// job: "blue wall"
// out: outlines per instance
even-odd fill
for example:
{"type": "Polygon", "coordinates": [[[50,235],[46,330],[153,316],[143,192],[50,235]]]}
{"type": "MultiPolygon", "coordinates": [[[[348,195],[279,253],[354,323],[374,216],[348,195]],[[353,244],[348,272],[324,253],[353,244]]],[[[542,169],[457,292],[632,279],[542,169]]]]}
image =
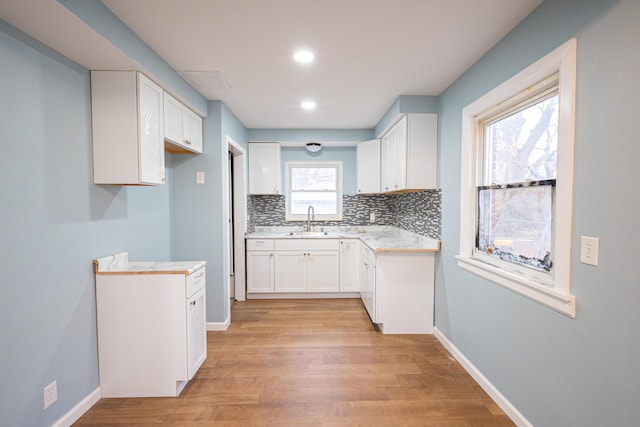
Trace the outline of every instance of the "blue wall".
{"type": "Polygon", "coordinates": [[[637,213],[640,209],[640,196],[638,191],[640,147],[637,131],[640,64],[638,49],[640,42],[640,3],[636,0],[609,1],[595,0],[547,0],[440,96],[439,183],[443,196],[442,251],[438,258],[436,276],[436,325],[462,352],[535,426],[636,426],[640,417],[640,377],[638,369],[640,342],[637,327],[640,322],[638,275],[639,254],[635,247],[640,238],[637,213]],[[455,257],[459,249],[461,116],[464,107],[573,36],[578,36],[576,139],[571,291],[577,298],[577,317],[572,319],[458,268],[455,257]],[[579,240],[581,235],[600,237],[600,264],[597,268],[579,263],[579,240]]]}
{"type": "Polygon", "coordinates": [[[225,216],[228,206],[226,189],[227,183],[226,163],[228,150],[225,136],[229,135],[234,141],[246,149],[247,145],[247,130],[222,101],[211,101],[208,105],[209,114],[203,121],[203,154],[197,156],[189,155],[173,155],[172,181],[174,240],[174,254],[177,260],[205,260],[207,264],[207,321],[212,322],[222,322],[226,320],[229,308],[229,299],[227,281],[229,275],[225,216]],[[195,181],[197,171],[205,171],[205,185],[197,185],[195,181]]]}
{"type": "Polygon", "coordinates": [[[171,256],[170,192],[168,186],[152,188],[126,188],[93,184],[89,73],[0,20],[0,57],[2,61],[0,84],[0,139],[3,145],[0,160],[0,302],[0,365],[2,370],[0,392],[0,424],[8,426],[51,425],[98,386],[95,286],[92,259],[128,249],[133,260],[169,260],[171,256]],[[58,401],[43,411],[43,387],[57,379],[58,401]]]}

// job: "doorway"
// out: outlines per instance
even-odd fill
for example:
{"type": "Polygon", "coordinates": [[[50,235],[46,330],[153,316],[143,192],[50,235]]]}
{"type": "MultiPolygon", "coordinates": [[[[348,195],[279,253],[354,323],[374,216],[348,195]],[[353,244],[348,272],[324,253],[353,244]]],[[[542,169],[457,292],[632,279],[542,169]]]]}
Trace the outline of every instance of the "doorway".
{"type": "Polygon", "coordinates": [[[244,301],[246,297],[245,272],[245,242],[244,237],[247,229],[246,160],[246,150],[230,137],[226,136],[228,153],[227,168],[227,182],[225,186],[227,193],[228,208],[226,214],[226,233],[228,253],[228,294],[230,298],[228,315],[230,320],[230,312],[232,301],[244,301]]]}

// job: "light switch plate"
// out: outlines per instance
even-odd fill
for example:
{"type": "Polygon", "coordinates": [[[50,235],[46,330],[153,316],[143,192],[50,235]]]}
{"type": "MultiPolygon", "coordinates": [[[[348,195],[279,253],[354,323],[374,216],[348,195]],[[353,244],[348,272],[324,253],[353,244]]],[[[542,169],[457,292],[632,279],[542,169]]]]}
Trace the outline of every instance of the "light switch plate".
{"type": "Polygon", "coordinates": [[[205,176],[204,171],[197,171],[196,174],[196,184],[204,184],[205,182],[205,176]]]}

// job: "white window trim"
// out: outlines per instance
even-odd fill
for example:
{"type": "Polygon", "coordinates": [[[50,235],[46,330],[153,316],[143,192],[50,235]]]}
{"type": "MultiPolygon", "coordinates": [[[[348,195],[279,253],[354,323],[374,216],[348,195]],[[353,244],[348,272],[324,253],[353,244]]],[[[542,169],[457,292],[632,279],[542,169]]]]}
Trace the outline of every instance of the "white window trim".
{"type": "Polygon", "coordinates": [[[460,267],[523,295],[570,317],[575,317],[575,298],[570,292],[571,245],[573,177],[574,173],[573,163],[575,120],[576,57],[577,40],[573,38],[544,57],[463,109],[462,120],[460,254],[456,257],[460,267]],[[554,278],[552,286],[544,286],[526,275],[508,271],[481,261],[473,256],[475,245],[476,219],[476,185],[479,175],[477,133],[477,116],[532,86],[554,72],[559,72],[559,118],[557,164],[557,174],[554,249],[554,278]]]}
{"type": "Polygon", "coordinates": [[[291,186],[291,167],[336,167],[337,171],[337,186],[336,190],[337,194],[337,215],[318,214],[314,214],[314,221],[342,221],[343,176],[342,171],[342,161],[285,161],[285,202],[286,206],[285,221],[307,221],[307,215],[293,214],[291,212],[290,200],[291,186]]]}

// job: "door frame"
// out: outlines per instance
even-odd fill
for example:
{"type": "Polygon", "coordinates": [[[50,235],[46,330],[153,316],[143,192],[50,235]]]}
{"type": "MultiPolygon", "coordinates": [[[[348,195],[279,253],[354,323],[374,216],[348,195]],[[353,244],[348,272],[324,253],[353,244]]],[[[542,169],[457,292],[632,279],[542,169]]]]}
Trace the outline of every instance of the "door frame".
{"type": "MultiPolygon", "coordinates": [[[[233,180],[234,204],[233,208],[234,214],[233,222],[234,226],[234,270],[235,298],[238,302],[246,300],[245,246],[245,236],[247,229],[247,187],[246,183],[247,159],[246,150],[228,135],[225,135],[227,146],[227,150],[232,153],[234,165],[233,170],[233,180]]],[[[230,241],[231,237],[228,230],[229,216],[229,209],[226,209],[225,215],[226,221],[225,232],[227,247],[230,247],[230,241]]],[[[226,193],[229,188],[228,175],[229,177],[229,170],[228,161],[224,162],[226,170],[225,178],[226,184],[224,185],[226,193]]],[[[229,200],[229,196],[227,193],[224,199],[229,200]]],[[[229,319],[230,317],[230,304],[229,306],[229,319]]]]}

